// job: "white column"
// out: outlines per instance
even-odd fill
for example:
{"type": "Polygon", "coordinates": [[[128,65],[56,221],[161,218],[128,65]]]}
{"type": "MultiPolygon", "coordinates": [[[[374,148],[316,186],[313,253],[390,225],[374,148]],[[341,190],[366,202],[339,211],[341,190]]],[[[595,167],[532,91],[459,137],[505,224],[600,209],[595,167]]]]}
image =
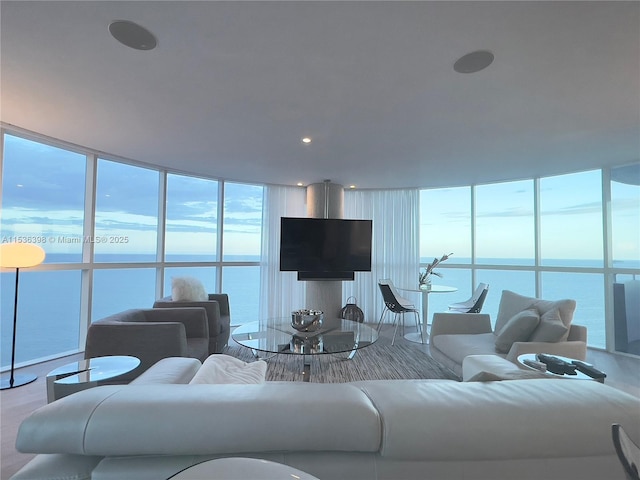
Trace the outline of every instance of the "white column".
{"type": "MultiPolygon", "coordinates": [[[[330,179],[323,182],[307,186],[307,216],[311,218],[343,218],[344,194],[344,189],[342,185],[330,183],[330,179]]],[[[338,317],[342,306],[342,281],[324,280],[306,282],[306,308],[324,311],[326,318],[338,317]]]]}

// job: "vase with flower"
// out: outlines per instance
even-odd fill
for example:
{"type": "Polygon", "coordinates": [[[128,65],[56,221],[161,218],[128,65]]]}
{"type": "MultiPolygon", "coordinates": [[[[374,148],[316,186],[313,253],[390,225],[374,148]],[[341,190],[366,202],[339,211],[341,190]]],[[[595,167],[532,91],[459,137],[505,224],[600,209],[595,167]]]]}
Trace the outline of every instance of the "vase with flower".
{"type": "Polygon", "coordinates": [[[434,258],[434,260],[426,266],[424,271],[419,273],[419,288],[425,290],[431,290],[433,276],[442,277],[442,273],[434,271],[434,268],[441,263],[447,260],[453,253],[448,254],[444,254],[441,258],[434,258]]]}

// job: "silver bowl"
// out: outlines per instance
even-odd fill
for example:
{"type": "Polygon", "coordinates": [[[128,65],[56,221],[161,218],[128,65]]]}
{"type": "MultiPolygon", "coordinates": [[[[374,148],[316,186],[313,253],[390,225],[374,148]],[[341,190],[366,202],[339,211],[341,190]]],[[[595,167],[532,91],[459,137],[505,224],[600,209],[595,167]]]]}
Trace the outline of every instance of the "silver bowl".
{"type": "Polygon", "coordinates": [[[291,324],[294,329],[303,332],[312,332],[317,330],[322,327],[324,316],[322,311],[302,309],[304,310],[293,311],[291,315],[291,324]]]}

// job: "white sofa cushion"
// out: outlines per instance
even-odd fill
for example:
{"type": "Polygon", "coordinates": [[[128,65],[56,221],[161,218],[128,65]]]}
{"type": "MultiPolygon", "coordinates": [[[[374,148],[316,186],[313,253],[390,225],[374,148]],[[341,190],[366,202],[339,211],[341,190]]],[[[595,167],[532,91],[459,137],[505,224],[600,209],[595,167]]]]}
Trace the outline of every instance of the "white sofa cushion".
{"type": "Polygon", "coordinates": [[[249,363],[228,355],[216,354],[208,357],[193,377],[189,383],[192,384],[242,384],[261,383],[265,382],[267,364],[262,360],[249,363]]]}
{"type": "Polygon", "coordinates": [[[325,384],[297,382],[266,382],[261,384],[175,385],[146,385],[102,386],[83,391],[43,406],[21,423],[15,447],[23,453],[70,453],[82,455],[223,455],[250,452],[309,451],[377,452],[382,441],[381,420],[379,414],[367,396],[359,388],[345,383],[325,384]]]}
{"type": "Polygon", "coordinates": [[[485,333],[483,334],[451,334],[437,335],[432,338],[433,346],[442,352],[446,352],[446,355],[452,360],[461,365],[465,357],[469,355],[473,355],[492,354],[496,353],[495,348],[495,340],[496,336],[492,333],[485,333]]]}
{"type": "Polygon", "coordinates": [[[568,335],[568,327],[570,326],[576,306],[575,300],[567,299],[552,301],[523,296],[508,290],[503,289],[495,325],[494,331],[499,332],[510,319],[516,314],[524,310],[532,308],[536,308],[541,316],[550,310],[557,308],[562,322],[567,328],[566,333],[561,337],[559,341],[565,341],[568,335]]]}
{"type": "MultiPolygon", "coordinates": [[[[607,455],[612,451],[610,419],[619,417],[633,425],[638,425],[638,401],[629,394],[593,381],[550,379],[519,380],[490,382],[418,381],[371,381],[360,385],[379,411],[385,428],[380,456],[388,458],[414,460],[454,461],[532,459],[598,455],[607,455]]],[[[557,478],[537,474],[537,478],[557,478]]]]}
{"type": "Polygon", "coordinates": [[[508,353],[514,343],[517,342],[527,341],[540,322],[540,316],[538,312],[534,307],[515,314],[501,329],[496,332],[495,347],[498,352],[503,353],[508,353]]]}

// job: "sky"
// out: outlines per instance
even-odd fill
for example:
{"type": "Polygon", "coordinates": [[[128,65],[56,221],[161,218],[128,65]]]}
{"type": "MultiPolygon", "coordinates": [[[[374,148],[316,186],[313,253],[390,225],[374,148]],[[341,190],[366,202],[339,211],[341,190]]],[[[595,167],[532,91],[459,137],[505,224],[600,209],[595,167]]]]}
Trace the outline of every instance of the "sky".
{"type": "MultiPolygon", "coordinates": [[[[75,252],[81,247],[77,244],[66,243],[66,239],[81,239],[84,220],[86,156],[7,135],[5,139],[1,233],[3,241],[15,236],[34,236],[43,241],[43,247],[51,253],[75,252]]],[[[96,193],[96,240],[107,235],[107,243],[95,242],[96,253],[154,253],[156,248],[158,220],[158,200],[160,176],[159,171],[98,159],[96,193]]],[[[169,175],[167,182],[167,243],[172,253],[209,253],[215,252],[219,182],[180,175],[169,175]]],[[[237,255],[249,253],[259,255],[259,247],[263,190],[261,186],[226,183],[224,207],[225,254],[237,255]]]]}
{"type": "MultiPolygon", "coordinates": [[[[100,159],[97,164],[95,234],[83,239],[86,165],[85,155],[42,144],[10,135],[5,135],[2,180],[2,211],[0,236],[2,241],[10,241],[17,236],[32,237],[49,253],[80,253],[82,241],[93,241],[96,253],[138,253],[155,254],[157,241],[160,177],[159,171],[100,159]]],[[[541,249],[543,258],[602,258],[602,188],[601,171],[597,170],[540,179],[541,249]]],[[[519,181],[476,186],[476,257],[534,258],[534,180],[519,181]]],[[[192,254],[215,255],[217,248],[217,224],[220,182],[170,173],[167,179],[167,221],[166,250],[168,254],[192,254]]],[[[421,257],[437,256],[452,251],[461,259],[471,256],[471,187],[424,190],[421,195],[421,257]]],[[[225,183],[223,205],[224,217],[224,255],[259,255],[262,214],[263,186],[225,183]]],[[[640,186],[612,182],[612,214],[614,259],[640,259],[640,186]]]]}
{"type": "MultiPolygon", "coordinates": [[[[603,257],[602,182],[600,169],[591,171],[540,179],[540,245],[542,258],[595,259],[603,257]]],[[[476,230],[476,257],[534,258],[534,180],[524,180],[497,184],[479,185],[475,188],[476,230]]],[[[452,250],[462,257],[471,257],[471,187],[461,187],[421,191],[421,256],[452,250]]],[[[612,182],[613,259],[636,260],[640,258],[640,186],[612,182]]]]}

